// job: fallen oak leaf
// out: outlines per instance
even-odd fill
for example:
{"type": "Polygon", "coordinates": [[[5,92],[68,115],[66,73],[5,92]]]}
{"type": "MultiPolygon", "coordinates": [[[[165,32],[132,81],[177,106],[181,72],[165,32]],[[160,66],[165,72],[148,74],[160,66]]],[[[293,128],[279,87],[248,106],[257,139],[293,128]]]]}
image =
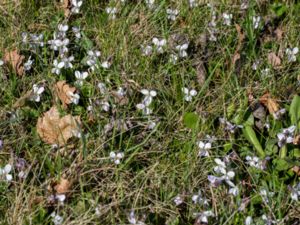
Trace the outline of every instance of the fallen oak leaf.
{"type": "Polygon", "coordinates": [[[58,183],[54,186],[54,190],[55,190],[57,194],[64,194],[70,192],[70,191],[72,184],[70,181],[64,178],[61,178],[58,183]]]}
{"type": "Polygon", "coordinates": [[[272,53],[269,53],[267,58],[270,65],[271,64],[274,68],[278,68],[281,64],[281,60],[274,52],[270,52],[272,53]]]}
{"type": "Polygon", "coordinates": [[[54,89],[56,96],[60,99],[62,103],[64,108],[66,108],[68,104],[72,103],[73,102],[74,94],[76,90],[76,88],[68,85],[64,79],[63,81],[59,81],[54,85],[54,89]]]}
{"type": "Polygon", "coordinates": [[[22,76],[24,75],[24,69],[23,62],[25,58],[25,56],[21,55],[20,54],[18,50],[14,50],[12,51],[6,51],[4,55],[4,63],[9,66],[11,66],[14,71],[17,75],[22,76]]]}
{"type": "Polygon", "coordinates": [[[261,104],[263,104],[268,110],[270,114],[274,114],[279,111],[279,105],[276,99],[272,98],[269,92],[267,92],[262,96],[261,96],[259,100],[261,104]]]}
{"type": "Polygon", "coordinates": [[[39,117],[37,123],[36,128],[37,126],[37,132],[42,140],[47,143],[50,144],[57,144],[61,146],[65,144],[70,138],[76,136],[76,137],[80,137],[80,131],[79,127],[81,124],[80,116],[77,116],[73,117],[73,116],[69,114],[63,117],[60,117],[58,109],[54,106],[50,108],[50,110],[45,113],[44,113],[43,117],[39,117]]]}
{"type": "Polygon", "coordinates": [[[241,28],[240,25],[236,24],[235,25],[238,35],[238,44],[234,53],[234,55],[232,59],[232,65],[234,66],[236,62],[236,61],[240,59],[240,53],[239,53],[241,49],[243,40],[245,39],[245,34],[243,33],[241,28]]]}

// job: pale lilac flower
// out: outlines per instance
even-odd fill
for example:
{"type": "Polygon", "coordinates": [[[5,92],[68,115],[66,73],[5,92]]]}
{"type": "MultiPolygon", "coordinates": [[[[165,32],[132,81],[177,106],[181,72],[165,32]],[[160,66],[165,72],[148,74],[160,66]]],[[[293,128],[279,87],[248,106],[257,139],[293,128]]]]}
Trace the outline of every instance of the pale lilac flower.
{"type": "Polygon", "coordinates": [[[251,216],[247,216],[245,221],[245,225],[249,225],[253,224],[253,220],[251,216]]]}
{"type": "Polygon", "coordinates": [[[122,152],[117,152],[117,153],[113,151],[111,151],[110,154],[110,158],[116,165],[120,164],[121,161],[124,157],[124,153],[122,152]]]}
{"type": "Polygon", "coordinates": [[[175,64],[176,64],[176,63],[178,60],[178,56],[175,54],[171,54],[169,60],[170,63],[175,64]]]}
{"type": "Polygon", "coordinates": [[[181,197],[181,195],[180,197],[179,195],[175,197],[174,200],[175,205],[177,206],[183,203],[183,201],[181,197]]]}
{"type": "Polygon", "coordinates": [[[137,219],[136,215],[135,214],[134,210],[131,210],[131,211],[128,217],[128,222],[133,225],[145,225],[145,223],[137,219]]]}
{"type": "Polygon", "coordinates": [[[53,212],[51,213],[52,221],[54,224],[55,225],[61,225],[63,222],[63,217],[62,217],[58,214],[55,212],[53,212]]]}
{"type": "Polygon", "coordinates": [[[75,14],[78,14],[80,10],[80,8],[82,5],[83,1],[81,0],[72,0],[71,3],[72,5],[71,12],[75,14]]]}
{"type": "Polygon", "coordinates": [[[166,10],[167,14],[167,18],[173,21],[175,21],[177,16],[178,16],[179,12],[177,9],[168,9],[166,10]]]}
{"type": "Polygon", "coordinates": [[[0,176],[5,177],[6,181],[10,182],[10,180],[11,182],[13,178],[12,175],[9,173],[11,173],[12,167],[10,164],[8,164],[3,168],[4,169],[0,168],[0,176]]]}
{"type": "Polygon", "coordinates": [[[31,70],[33,62],[33,60],[31,60],[31,55],[26,62],[24,64],[24,70],[27,71],[31,70]]]}
{"type": "Polygon", "coordinates": [[[196,0],[189,0],[189,4],[190,8],[193,8],[199,6],[199,2],[196,0]]]}
{"type": "Polygon", "coordinates": [[[141,47],[142,51],[142,55],[144,56],[148,56],[152,54],[152,51],[153,49],[151,45],[145,45],[147,46],[142,45],[141,47]]]}
{"type": "Polygon", "coordinates": [[[237,186],[233,186],[235,187],[231,187],[228,192],[230,194],[234,196],[237,196],[239,194],[239,190],[237,186]]]}
{"type": "Polygon", "coordinates": [[[185,87],[183,88],[182,89],[182,90],[185,96],[184,97],[185,101],[189,101],[188,102],[192,101],[192,98],[197,95],[197,91],[194,89],[189,90],[189,89],[185,87]]]}
{"type": "Polygon", "coordinates": [[[284,108],[282,109],[281,109],[276,112],[275,112],[272,114],[275,120],[277,120],[281,119],[284,114],[286,113],[286,109],[284,108]]]}
{"type": "Polygon", "coordinates": [[[141,92],[145,97],[144,98],[141,103],[137,104],[136,107],[137,109],[142,110],[145,115],[148,115],[152,113],[152,111],[149,107],[153,100],[153,96],[154,98],[157,94],[157,92],[153,90],[142,89],[141,92]]]}
{"type": "Polygon", "coordinates": [[[178,52],[179,57],[183,58],[188,56],[187,51],[186,51],[188,48],[188,43],[184,43],[186,44],[178,45],[177,44],[176,49],[178,52]]]}
{"type": "Polygon", "coordinates": [[[65,63],[63,61],[59,62],[58,61],[56,58],[53,62],[54,69],[53,67],[51,71],[51,72],[58,75],[60,74],[62,68],[64,67],[65,63]]]}
{"type": "Polygon", "coordinates": [[[73,68],[72,60],[73,62],[74,60],[74,56],[69,56],[71,57],[64,57],[62,58],[62,62],[64,62],[64,68],[67,68],[65,69],[69,68],[73,68]]]}
{"type": "Polygon", "coordinates": [[[107,7],[105,10],[106,12],[112,20],[116,19],[117,8],[115,7],[107,7]]]}
{"type": "Polygon", "coordinates": [[[85,72],[75,71],[75,76],[77,80],[76,81],[76,85],[77,83],[80,87],[81,86],[83,85],[83,81],[88,77],[88,72],[85,72]]]}
{"type": "Polygon", "coordinates": [[[291,199],[294,201],[299,201],[300,193],[300,183],[298,183],[298,184],[291,188],[291,199]]]}
{"type": "Polygon", "coordinates": [[[93,72],[95,68],[97,68],[98,57],[100,57],[101,53],[100,51],[93,51],[91,50],[87,52],[88,56],[87,57],[87,62],[86,62],[89,67],[90,65],[90,68],[93,72]]]}
{"type": "Polygon", "coordinates": [[[221,159],[217,158],[215,159],[214,160],[216,164],[218,165],[214,167],[214,170],[215,172],[221,174],[219,173],[226,174],[226,165],[221,159]]]}
{"type": "Polygon", "coordinates": [[[104,95],[108,93],[108,91],[106,85],[104,83],[100,82],[101,83],[97,83],[99,84],[97,85],[99,89],[101,94],[104,95]]]}
{"type": "Polygon", "coordinates": [[[252,68],[255,72],[257,70],[259,65],[260,65],[260,60],[256,60],[252,65],[252,68]]]}
{"type": "Polygon", "coordinates": [[[261,160],[256,156],[246,156],[246,161],[248,162],[245,162],[251,166],[251,167],[255,167],[255,168],[263,170],[264,168],[264,164],[262,160],[261,160]]]}
{"type": "Polygon", "coordinates": [[[252,21],[254,29],[257,29],[259,26],[260,20],[261,22],[261,17],[259,16],[253,16],[252,19],[252,21]]]}
{"type": "Polygon", "coordinates": [[[208,201],[202,194],[200,190],[198,193],[199,194],[195,194],[192,196],[192,200],[194,204],[207,205],[209,205],[208,201]]]}
{"type": "Polygon", "coordinates": [[[213,187],[218,187],[223,181],[223,179],[219,177],[211,175],[208,175],[208,180],[213,187]]]}
{"type": "Polygon", "coordinates": [[[294,47],[296,48],[287,48],[286,50],[286,54],[288,58],[288,62],[295,62],[297,60],[296,55],[297,55],[299,51],[298,47],[294,47]]]}
{"type": "Polygon", "coordinates": [[[296,128],[296,126],[290,126],[290,127],[283,129],[283,131],[282,132],[277,134],[278,142],[278,146],[281,147],[286,144],[288,143],[292,143],[294,138],[294,132],[296,128]]]}
{"type": "Polygon", "coordinates": [[[269,203],[269,197],[273,198],[272,197],[274,196],[274,192],[269,192],[265,189],[261,189],[260,192],[259,192],[263,200],[267,203],[269,203]]]}
{"type": "Polygon", "coordinates": [[[81,35],[80,28],[75,26],[71,28],[73,29],[72,30],[76,38],[76,39],[80,39],[81,37],[81,35]]]}
{"type": "Polygon", "coordinates": [[[215,214],[211,211],[205,211],[203,212],[194,214],[196,217],[197,215],[197,221],[199,224],[202,223],[208,223],[208,219],[209,217],[213,217],[214,215],[215,214]]]}
{"type": "Polygon", "coordinates": [[[164,49],[164,48],[166,45],[166,39],[159,39],[155,37],[155,38],[152,39],[152,42],[155,46],[156,51],[159,53],[163,53],[164,49]]]}
{"type": "Polygon", "coordinates": [[[31,96],[30,100],[37,102],[40,102],[40,97],[43,92],[44,92],[45,88],[43,86],[39,86],[35,84],[33,86],[33,92],[31,96]]]}
{"type": "Polygon", "coordinates": [[[221,15],[223,16],[224,24],[228,26],[230,26],[232,21],[233,15],[232,14],[224,13],[221,15]]]}
{"type": "Polygon", "coordinates": [[[100,105],[102,109],[103,110],[107,112],[110,110],[110,105],[108,101],[102,101],[101,100],[100,105]]]}
{"type": "Polygon", "coordinates": [[[55,197],[56,201],[57,199],[59,203],[63,205],[64,202],[66,198],[66,195],[64,194],[56,194],[55,197]]]}
{"type": "Polygon", "coordinates": [[[68,92],[68,95],[72,103],[74,103],[76,106],[79,102],[80,97],[79,94],[75,93],[75,94],[72,92],[68,92]]]}
{"type": "Polygon", "coordinates": [[[228,132],[233,133],[239,128],[243,128],[243,126],[241,125],[236,125],[231,123],[224,118],[219,118],[219,122],[224,125],[224,130],[226,131],[230,131],[228,132]]]}
{"type": "Polygon", "coordinates": [[[4,61],[0,59],[0,66],[3,66],[4,62],[4,61]]]}
{"type": "Polygon", "coordinates": [[[155,0],[145,0],[146,4],[148,8],[153,9],[154,7],[155,0]]]}
{"type": "Polygon", "coordinates": [[[109,61],[105,61],[101,63],[101,67],[106,69],[110,68],[111,64],[109,61]]]}
{"type": "Polygon", "coordinates": [[[209,155],[209,150],[211,149],[212,145],[210,142],[206,142],[200,141],[198,143],[199,151],[198,156],[208,157],[209,155]]]}

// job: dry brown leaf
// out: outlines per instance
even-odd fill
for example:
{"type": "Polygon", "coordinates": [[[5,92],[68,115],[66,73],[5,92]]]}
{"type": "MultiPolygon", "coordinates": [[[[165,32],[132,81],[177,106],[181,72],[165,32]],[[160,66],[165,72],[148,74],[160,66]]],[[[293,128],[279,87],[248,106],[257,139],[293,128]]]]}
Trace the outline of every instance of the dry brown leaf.
{"type": "Polygon", "coordinates": [[[71,186],[71,182],[68,180],[64,178],[61,178],[59,182],[56,184],[54,188],[57,194],[64,194],[70,192],[71,186]]]}
{"type": "Polygon", "coordinates": [[[114,91],[113,90],[111,94],[113,95],[115,102],[121,106],[126,105],[129,103],[129,99],[125,96],[121,95],[118,93],[114,91]]]}
{"type": "Polygon", "coordinates": [[[23,62],[26,56],[20,55],[18,50],[14,50],[12,51],[6,51],[4,55],[4,63],[7,65],[11,66],[13,70],[14,70],[17,75],[22,76],[24,75],[24,71],[23,62]]]}
{"type": "Polygon", "coordinates": [[[63,0],[62,7],[62,8],[64,11],[64,16],[67,17],[70,15],[70,11],[69,7],[70,3],[69,0],[63,0]]]}
{"type": "Polygon", "coordinates": [[[294,173],[298,176],[300,176],[300,167],[299,166],[295,166],[292,168],[293,172],[296,172],[294,173]]]}
{"type": "Polygon", "coordinates": [[[278,68],[281,64],[281,60],[274,52],[270,52],[272,53],[269,53],[267,58],[268,58],[269,65],[270,63],[274,68],[278,68]]]}
{"type": "Polygon", "coordinates": [[[300,135],[298,135],[294,137],[293,142],[294,145],[300,145],[300,135]]]}
{"type": "Polygon", "coordinates": [[[54,89],[55,93],[59,99],[60,99],[65,109],[68,104],[72,103],[72,99],[70,95],[70,94],[74,94],[74,93],[76,90],[76,88],[68,85],[64,79],[63,81],[59,81],[54,85],[54,89]]]}
{"type": "Polygon", "coordinates": [[[243,40],[245,39],[245,35],[242,31],[241,27],[237,24],[235,25],[238,35],[238,44],[235,51],[234,55],[232,59],[232,65],[234,66],[236,62],[236,61],[240,59],[240,53],[239,53],[241,49],[243,40]]]}
{"type": "Polygon", "coordinates": [[[262,96],[261,96],[259,100],[261,104],[262,104],[266,107],[267,107],[268,110],[270,114],[276,113],[279,109],[279,105],[276,99],[272,98],[269,92],[267,92],[262,96]]]}
{"type": "Polygon", "coordinates": [[[39,117],[38,119],[37,126],[37,131],[39,135],[43,141],[49,144],[58,144],[61,146],[65,144],[71,137],[76,136],[80,132],[79,127],[81,123],[80,116],[77,116],[73,117],[73,116],[69,114],[63,117],[60,117],[58,109],[54,106],[50,109],[50,110],[45,113],[43,117],[39,117]]]}
{"type": "Polygon", "coordinates": [[[283,33],[282,29],[278,27],[277,29],[276,27],[276,30],[274,32],[276,36],[276,40],[279,41],[281,41],[283,37],[283,33]]]}
{"type": "Polygon", "coordinates": [[[31,98],[30,97],[33,95],[33,91],[31,90],[28,91],[22,96],[13,104],[13,108],[18,108],[24,106],[27,100],[31,98]]]}
{"type": "Polygon", "coordinates": [[[206,73],[207,75],[205,67],[202,61],[199,61],[196,66],[197,78],[198,83],[199,85],[203,85],[205,83],[206,77],[206,73]]]}

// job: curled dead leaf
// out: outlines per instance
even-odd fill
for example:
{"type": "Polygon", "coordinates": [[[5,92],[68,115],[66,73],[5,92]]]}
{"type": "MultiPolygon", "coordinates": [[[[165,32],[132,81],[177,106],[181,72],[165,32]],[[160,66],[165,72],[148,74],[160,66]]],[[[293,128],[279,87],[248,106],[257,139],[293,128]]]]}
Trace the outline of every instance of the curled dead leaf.
{"type": "Polygon", "coordinates": [[[300,176],[300,167],[298,166],[294,166],[292,169],[294,173],[298,176],[300,176]]]}
{"type": "Polygon", "coordinates": [[[27,100],[31,98],[30,97],[33,95],[33,91],[31,90],[28,91],[22,96],[13,104],[13,108],[18,108],[24,106],[27,100]]]}
{"type": "Polygon", "coordinates": [[[205,83],[207,72],[206,74],[206,70],[203,62],[202,61],[198,61],[196,65],[197,80],[199,85],[203,85],[205,83]]]}
{"type": "Polygon", "coordinates": [[[129,99],[125,96],[121,95],[117,92],[116,91],[112,91],[112,93],[111,93],[114,98],[115,102],[121,106],[126,105],[129,103],[129,99]]]}
{"type": "Polygon", "coordinates": [[[14,50],[12,51],[6,51],[4,55],[4,63],[12,68],[17,75],[22,76],[24,75],[24,71],[23,62],[25,58],[25,56],[21,55],[20,54],[18,50],[14,50]]]}
{"type": "Polygon", "coordinates": [[[245,34],[242,31],[242,27],[241,29],[240,25],[236,24],[235,26],[238,34],[238,43],[232,59],[232,65],[234,66],[238,59],[239,61],[240,57],[240,53],[239,53],[242,47],[242,43],[245,38],[245,34]]]}
{"type": "Polygon", "coordinates": [[[262,96],[261,96],[259,100],[261,104],[263,104],[268,110],[270,114],[272,114],[276,113],[279,109],[279,105],[276,99],[272,98],[269,92],[267,92],[262,96]]]}
{"type": "Polygon", "coordinates": [[[293,142],[294,145],[300,145],[300,135],[298,135],[294,137],[293,142]]]}
{"type": "Polygon", "coordinates": [[[277,29],[276,27],[276,30],[274,32],[276,36],[277,41],[281,41],[283,37],[283,30],[282,29],[278,27],[277,29]]]}
{"type": "Polygon", "coordinates": [[[70,181],[64,178],[61,178],[59,182],[54,186],[54,190],[55,190],[57,194],[64,194],[70,192],[71,187],[72,185],[70,181]]]}
{"type": "Polygon", "coordinates": [[[80,127],[81,123],[80,116],[77,116],[73,117],[73,116],[69,114],[63,117],[60,117],[58,109],[54,106],[50,109],[50,110],[45,113],[44,113],[43,117],[39,117],[38,120],[36,127],[37,125],[37,131],[39,135],[43,141],[49,144],[58,144],[61,146],[65,144],[71,137],[75,136],[79,136],[80,132],[79,125],[80,127]]]}
{"type": "Polygon", "coordinates": [[[76,88],[68,85],[64,79],[63,81],[59,81],[54,85],[54,89],[56,96],[60,99],[65,109],[68,104],[72,103],[72,99],[71,95],[76,91],[76,88]]]}
{"type": "Polygon", "coordinates": [[[62,4],[62,8],[64,12],[64,16],[67,17],[69,16],[71,11],[70,12],[69,6],[70,8],[70,1],[68,0],[63,0],[62,4]]]}
{"type": "Polygon", "coordinates": [[[270,52],[272,53],[269,53],[267,58],[268,58],[269,65],[270,63],[274,68],[278,68],[281,64],[281,60],[274,52],[270,52]]]}

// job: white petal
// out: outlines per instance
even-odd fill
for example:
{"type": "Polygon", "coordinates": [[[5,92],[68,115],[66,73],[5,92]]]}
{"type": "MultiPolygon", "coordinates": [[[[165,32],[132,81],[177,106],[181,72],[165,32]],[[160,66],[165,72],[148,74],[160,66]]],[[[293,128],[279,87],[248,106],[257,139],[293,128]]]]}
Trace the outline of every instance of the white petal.
{"type": "Polygon", "coordinates": [[[137,103],[136,108],[141,110],[145,108],[146,106],[143,104],[138,104],[137,103]]]}
{"type": "Polygon", "coordinates": [[[298,47],[294,47],[296,48],[293,48],[293,54],[297,54],[299,51],[298,47]]]}
{"type": "Polygon", "coordinates": [[[13,177],[12,176],[11,174],[6,174],[6,179],[7,181],[11,181],[13,177]]]}
{"type": "Polygon", "coordinates": [[[190,95],[192,96],[196,96],[197,95],[197,91],[193,89],[190,91],[190,95]]]}
{"type": "Polygon", "coordinates": [[[236,175],[235,174],[233,171],[229,171],[227,174],[227,176],[230,178],[232,178],[236,175]]]}
{"type": "Polygon", "coordinates": [[[157,92],[153,90],[151,90],[150,93],[151,96],[154,97],[157,95],[157,92]]]}
{"type": "Polygon", "coordinates": [[[64,67],[65,63],[63,62],[59,62],[61,63],[58,63],[57,67],[60,69],[64,67]]]}
{"type": "Polygon", "coordinates": [[[11,169],[12,171],[12,166],[9,164],[7,164],[4,168],[4,172],[6,173],[10,173],[11,169]]]}
{"type": "Polygon", "coordinates": [[[146,89],[142,89],[141,92],[143,95],[149,95],[150,92],[148,92],[150,91],[146,89]]]}
{"type": "Polygon", "coordinates": [[[116,156],[115,152],[111,151],[113,152],[110,152],[110,158],[112,158],[112,159],[116,157],[116,156]]]}

